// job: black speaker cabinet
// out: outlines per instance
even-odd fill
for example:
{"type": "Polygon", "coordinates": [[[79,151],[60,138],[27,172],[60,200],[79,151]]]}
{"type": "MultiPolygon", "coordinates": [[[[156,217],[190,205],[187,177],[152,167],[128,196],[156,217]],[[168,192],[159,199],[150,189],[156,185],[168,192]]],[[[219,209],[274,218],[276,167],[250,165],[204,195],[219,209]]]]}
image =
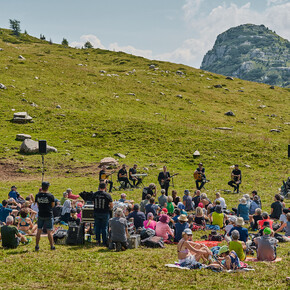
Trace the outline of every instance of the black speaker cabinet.
{"type": "Polygon", "coordinates": [[[42,154],[47,154],[47,144],[46,140],[39,140],[39,153],[42,154]]]}

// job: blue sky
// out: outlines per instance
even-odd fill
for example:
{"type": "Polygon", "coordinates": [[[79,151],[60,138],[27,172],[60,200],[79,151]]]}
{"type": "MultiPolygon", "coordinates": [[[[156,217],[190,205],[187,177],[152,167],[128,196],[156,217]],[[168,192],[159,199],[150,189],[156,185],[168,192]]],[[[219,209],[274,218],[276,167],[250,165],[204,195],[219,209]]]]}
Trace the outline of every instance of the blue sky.
{"type": "Polygon", "coordinates": [[[205,53],[212,48],[217,35],[231,27],[246,23],[263,24],[283,37],[290,40],[290,0],[226,0],[222,1],[214,0],[108,0],[101,1],[97,0],[41,0],[9,0],[0,0],[1,8],[0,27],[9,28],[9,19],[20,19],[22,31],[27,30],[29,34],[38,37],[41,33],[56,43],[60,43],[63,37],[69,41],[70,45],[80,47],[88,40],[96,47],[104,48],[117,51],[123,51],[153,59],[157,59],[186,64],[198,68],[205,53]]]}

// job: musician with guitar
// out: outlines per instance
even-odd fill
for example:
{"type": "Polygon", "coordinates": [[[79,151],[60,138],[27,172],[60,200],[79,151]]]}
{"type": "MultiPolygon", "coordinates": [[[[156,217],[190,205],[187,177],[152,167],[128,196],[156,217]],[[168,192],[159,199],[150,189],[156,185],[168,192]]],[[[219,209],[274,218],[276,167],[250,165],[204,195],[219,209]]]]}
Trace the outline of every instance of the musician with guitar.
{"type": "Polygon", "coordinates": [[[110,172],[106,172],[106,166],[102,166],[101,169],[101,171],[99,173],[99,179],[100,183],[103,182],[110,185],[109,189],[109,193],[111,193],[112,192],[113,184],[112,180],[109,180],[108,177],[112,175],[112,174],[116,171],[114,170],[110,172]]]}
{"type": "Polygon", "coordinates": [[[194,177],[196,181],[196,186],[197,190],[201,190],[206,182],[210,181],[206,179],[205,172],[205,168],[203,167],[203,163],[199,163],[198,166],[198,167],[194,172],[194,177]]]}
{"type": "Polygon", "coordinates": [[[240,170],[238,165],[235,165],[233,171],[232,169],[231,178],[232,180],[228,182],[228,186],[229,185],[232,187],[234,187],[234,192],[237,191],[235,192],[239,193],[239,187],[241,183],[242,178],[241,171],[242,170],[240,170]]]}
{"type": "Polygon", "coordinates": [[[129,184],[129,187],[132,188],[134,187],[130,182],[128,178],[128,174],[126,169],[127,165],[125,164],[123,164],[121,169],[118,172],[118,181],[124,182],[124,188],[127,188],[129,184]]]}
{"type": "Polygon", "coordinates": [[[134,164],[132,168],[129,169],[129,179],[134,183],[132,184],[136,187],[138,187],[138,186],[142,181],[143,180],[139,177],[137,176],[133,176],[137,174],[137,164],[134,164]]]}
{"type": "Polygon", "coordinates": [[[163,171],[159,173],[158,177],[158,181],[161,187],[161,189],[165,189],[165,195],[168,196],[168,190],[170,183],[171,178],[170,174],[167,170],[167,167],[165,166],[163,166],[163,171]]]}

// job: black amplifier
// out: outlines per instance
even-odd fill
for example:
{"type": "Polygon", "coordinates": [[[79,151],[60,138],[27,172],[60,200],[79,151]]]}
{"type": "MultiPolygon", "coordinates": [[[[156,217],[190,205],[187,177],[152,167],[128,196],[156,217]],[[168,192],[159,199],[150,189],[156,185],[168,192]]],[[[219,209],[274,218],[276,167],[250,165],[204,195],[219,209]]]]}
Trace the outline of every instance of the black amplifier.
{"type": "Polygon", "coordinates": [[[87,203],[83,206],[82,211],[82,222],[93,223],[94,223],[94,206],[93,204],[89,204],[87,203]]]}

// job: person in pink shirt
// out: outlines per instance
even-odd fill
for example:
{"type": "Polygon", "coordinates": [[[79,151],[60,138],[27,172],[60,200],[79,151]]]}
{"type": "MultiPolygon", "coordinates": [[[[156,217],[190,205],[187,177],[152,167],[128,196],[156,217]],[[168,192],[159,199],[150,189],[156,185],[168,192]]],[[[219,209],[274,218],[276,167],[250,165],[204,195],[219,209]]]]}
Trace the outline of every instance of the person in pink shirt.
{"type": "Polygon", "coordinates": [[[148,228],[155,230],[156,225],[156,221],[153,220],[154,216],[152,212],[149,212],[147,216],[147,220],[144,221],[143,224],[146,230],[148,228]]]}
{"type": "Polygon", "coordinates": [[[160,214],[159,222],[157,222],[155,232],[156,232],[156,236],[162,237],[164,240],[168,240],[169,239],[169,235],[173,238],[174,238],[174,234],[173,230],[169,227],[168,223],[169,223],[170,218],[168,215],[164,214],[162,214],[161,216],[160,214]]]}

